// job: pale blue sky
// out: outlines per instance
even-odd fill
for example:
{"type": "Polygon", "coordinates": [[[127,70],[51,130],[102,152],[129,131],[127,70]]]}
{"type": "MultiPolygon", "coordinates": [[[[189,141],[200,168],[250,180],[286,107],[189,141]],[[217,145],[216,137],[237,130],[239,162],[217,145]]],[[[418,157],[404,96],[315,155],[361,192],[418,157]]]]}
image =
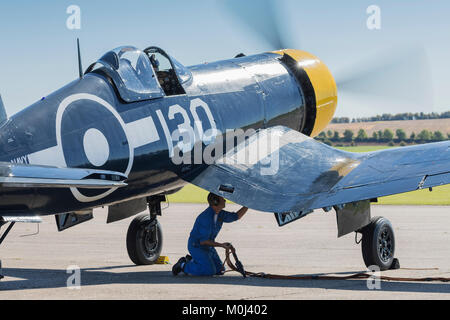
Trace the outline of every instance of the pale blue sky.
{"type": "MultiPolygon", "coordinates": [[[[0,90],[9,116],[64,85],[77,77],[76,38],[80,36],[84,69],[108,50],[121,45],[132,45],[142,48],[151,45],[159,45],[185,65],[230,58],[240,52],[251,54],[272,50],[270,44],[227,11],[222,4],[223,0],[136,0],[120,1],[88,0],[54,1],[19,0],[0,2],[0,36],[2,52],[0,56],[0,90]],[[66,28],[67,7],[73,4],[81,7],[81,30],[72,31],[66,28]]],[[[344,90],[340,91],[337,116],[367,116],[387,112],[395,113],[408,111],[439,112],[450,110],[450,82],[447,75],[450,69],[450,2],[446,0],[421,1],[391,0],[361,0],[329,1],[276,0],[277,13],[286,41],[290,47],[303,49],[316,55],[326,63],[338,80],[365,69],[374,69],[366,79],[352,82],[351,86],[358,94],[344,90]],[[367,8],[372,3],[381,8],[381,30],[371,31],[366,28],[367,8]],[[429,93],[426,98],[418,93],[421,79],[411,72],[417,60],[426,65],[426,71],[419,74],[430,78],[424,84],[429,93]],[[389,59],[394,60],[399,67],[390,65],[389,59]]],[[[258,16],[260,9],[255,5],[254,16],[258,16]]]]}

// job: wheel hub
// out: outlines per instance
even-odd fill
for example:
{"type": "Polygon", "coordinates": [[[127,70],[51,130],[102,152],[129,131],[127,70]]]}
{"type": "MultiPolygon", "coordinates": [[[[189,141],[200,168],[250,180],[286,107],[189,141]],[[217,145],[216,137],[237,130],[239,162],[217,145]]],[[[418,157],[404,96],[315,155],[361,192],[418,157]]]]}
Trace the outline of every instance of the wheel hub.
{"type": "Polygon", "coordinates": [[[392,258],[393,253],[392,251],[393,247],[392,242],[392,238],[387,228],[384,228],[380,233],[380,234],[378,238],[378,249],[379,255],[381,260],[385,262],[392,258]]]}
{"type": "Polygon", "coordinates": [[[156,229],[156,226],[152,228],[146,227],[144,227],[142,231],[143,235],[142,237],[143,245],[143,246],[145,250],[145,254],[150,257],[151,256],[153,256],[156,252],[158,246],[157,231],[152,229],[156,229]]]}

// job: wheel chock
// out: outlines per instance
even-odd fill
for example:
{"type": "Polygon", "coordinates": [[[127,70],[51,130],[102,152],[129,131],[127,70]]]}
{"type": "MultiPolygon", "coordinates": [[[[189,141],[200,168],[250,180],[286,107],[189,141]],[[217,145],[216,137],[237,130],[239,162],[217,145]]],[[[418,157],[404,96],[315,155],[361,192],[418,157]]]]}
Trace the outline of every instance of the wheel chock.
{"type": "Polygon", "coordinates": [[[160,256],[157,260],[155,264],[167,264],[171,263],[169,261],[169,257],[165,256],[160,256]]]}

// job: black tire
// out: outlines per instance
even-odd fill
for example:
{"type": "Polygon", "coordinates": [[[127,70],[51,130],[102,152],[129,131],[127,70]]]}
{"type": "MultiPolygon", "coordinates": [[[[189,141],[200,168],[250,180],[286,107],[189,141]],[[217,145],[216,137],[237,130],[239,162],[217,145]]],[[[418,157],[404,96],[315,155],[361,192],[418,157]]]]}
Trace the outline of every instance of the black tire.
{"type": "Polygon", "coordinates": [[[371,223],[362,229],[362,253],[365,264],[368,267],[375,265],[379,267],[381,271],[384,271],[390,269],[394,260],[395,248],[395,242],[394,231],[390,222],[386,218],[380,217],[376,217],[371,220],[371,223]]]}
{"type": "Polygon", "coordinates": [[[150,265],[155,263],[159,257],[162,249],[163,241],[162,230],[159,222],[156,222],[156,240],[153,232],[148,227],[151,223],[149,214],[143,214],[134,218],[128,229],[126,242],[128,254],[131,260],[137,265],[150,265]]]}

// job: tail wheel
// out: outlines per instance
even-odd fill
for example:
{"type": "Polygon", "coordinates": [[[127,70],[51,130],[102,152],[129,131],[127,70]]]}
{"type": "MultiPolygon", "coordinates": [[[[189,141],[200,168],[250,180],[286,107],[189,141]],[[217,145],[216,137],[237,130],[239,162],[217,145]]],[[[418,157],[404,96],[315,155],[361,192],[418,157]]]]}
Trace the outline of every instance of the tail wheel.
{"type": "Polygon", "coordinates": [[[136,217],[131,223],[128,229],[126,242],[128,254],[131,260],[137,265],[150,265],[155,263],[160,256],[163,242],[162,230],[159,222],[155,219],[150,220],[150,214],[143,214],[136,217]]]}
{"type": "Polygon", "coordinates": [[[395,247],[395,242],[394,231],[390,222],[386,218],[380,217],[376,217],[371,220],[371,223],[361,230],[363,236],[362,239],[362,253],[365,264],[368,267],[375,265],[379,267],[381,271],[390,269],[394,261],[395,247]]]}

